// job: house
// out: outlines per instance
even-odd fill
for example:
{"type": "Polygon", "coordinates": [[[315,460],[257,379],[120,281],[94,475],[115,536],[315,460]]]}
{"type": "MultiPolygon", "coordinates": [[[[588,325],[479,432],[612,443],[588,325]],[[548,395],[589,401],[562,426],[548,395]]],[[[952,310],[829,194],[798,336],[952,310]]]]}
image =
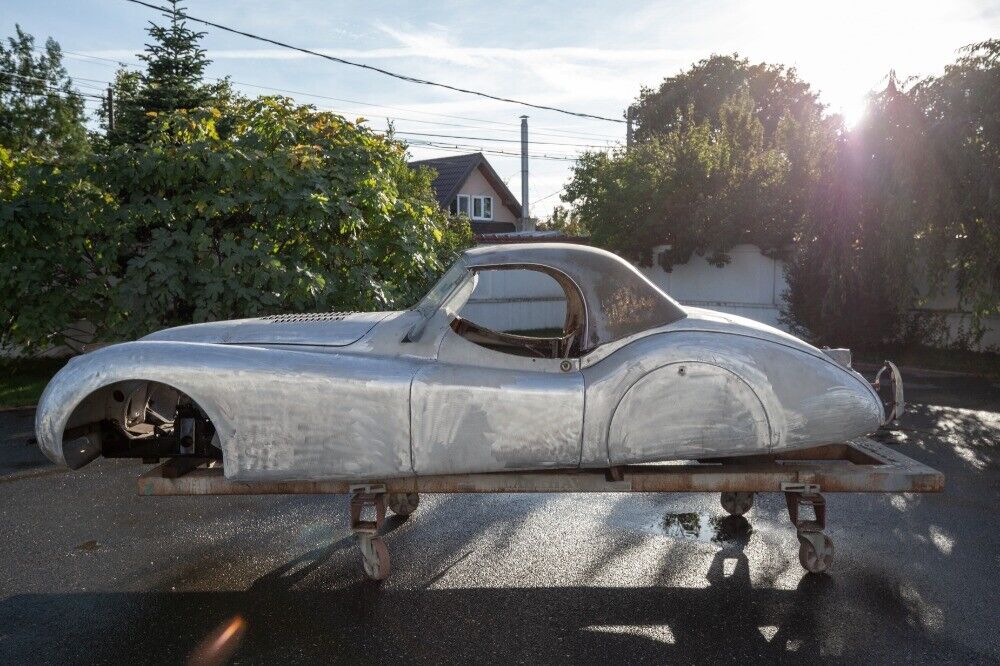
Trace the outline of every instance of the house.
{"type": "Polygon", "coordinates": [[[428,167],[437,173],[433,185],[437,199],[442,208],[454,214],[465,214],[470,218],[473,233],[477,235],[515,232],[524,230],[521,205],[482,153],[474,153],[410,162],[411,167],[428,167]]]}

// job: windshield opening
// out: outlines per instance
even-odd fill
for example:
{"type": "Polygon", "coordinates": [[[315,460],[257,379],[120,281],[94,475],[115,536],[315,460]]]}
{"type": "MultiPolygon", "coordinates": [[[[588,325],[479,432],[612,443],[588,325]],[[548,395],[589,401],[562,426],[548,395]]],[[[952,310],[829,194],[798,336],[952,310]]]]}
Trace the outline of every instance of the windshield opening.
{"type": "Polygon", "coordinates": [[[446,300],[469,276],[468,268],[463,259],[459,258],[442,276],[414,308],[426,319],[430,318],[446,300]]]}

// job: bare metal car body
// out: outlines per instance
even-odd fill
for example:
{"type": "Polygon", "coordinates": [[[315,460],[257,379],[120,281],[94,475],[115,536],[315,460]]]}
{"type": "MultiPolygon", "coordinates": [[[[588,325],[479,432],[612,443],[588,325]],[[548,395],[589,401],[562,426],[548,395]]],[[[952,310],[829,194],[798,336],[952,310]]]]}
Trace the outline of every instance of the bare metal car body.
{"type": "Polygon", "coordinates": [[[750,455],[841,442],[876,430],[884,421],[883,405],[864,377],[798,338],[748,319],[679,305],[620,257],[594,248],[556,243],[480,247],[467,251],[415,308],[401,312],[286,315],[176,327],[75,358],[49,383],[35,416],[38,442],[50,459],[76,468],[99,456],[158,458],[188,455],[221,459],[226,478],[238,481],[393,478],[402,476],[610,466],[657,461],[750,455]],[[491,331],[457,315],[475,287],[478,273],[489,270],[538,270],[554,278],[567,294],[566,322],[560,336],[532,338],[491,331]]]}

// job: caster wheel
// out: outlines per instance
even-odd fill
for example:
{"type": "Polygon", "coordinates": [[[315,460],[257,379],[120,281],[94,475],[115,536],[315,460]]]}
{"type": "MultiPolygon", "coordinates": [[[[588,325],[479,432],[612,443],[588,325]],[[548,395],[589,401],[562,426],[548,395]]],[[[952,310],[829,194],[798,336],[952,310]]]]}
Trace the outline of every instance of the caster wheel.
{"type": "Polygon", "coordinates": [[[741,516],[748,512],[753,506],[754,493],[750,492],[723,492],[721,495],[721,503],[724,510],[733,516],[741,516]]]}
{"type": "Polygon", "coordinates": [[[387,496],[387,506],[394,514],[402,516],[408,516],[414,512],[417,508],[419,503],[419,493],[389,493],[387,496]]]}
{"type": "Polygon", "coordinates": [[[834,548],[832,540],[823,533],[814,533],[811,537],[799,536],[800,542],[799,557],[802,567],[811,573],[823,573],[830,567],[834,554],[834,548]],[[817,549],[817,542],[823,544],[817,549]]]}
{"type": "Polygon", "coordinates": [[[361,550],[363,564],[366,574],[371,578],[375,580],[383,580],[387,578],[390,572],[390,559],[387,547],[380,537],[361,539],[359,546],[361,550]]]}

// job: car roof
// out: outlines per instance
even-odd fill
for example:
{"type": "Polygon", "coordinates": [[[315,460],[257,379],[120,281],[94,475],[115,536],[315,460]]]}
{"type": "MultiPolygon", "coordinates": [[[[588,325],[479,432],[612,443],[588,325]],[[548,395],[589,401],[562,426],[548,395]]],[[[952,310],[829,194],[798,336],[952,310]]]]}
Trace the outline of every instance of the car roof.
{"type": "Polygon", "coordinates": [[[463,260],[470,268],[548,268],[562,273],[571,279],[580,290],[587,308],[588,332],[584,347],[591,348],[676,321],[686,316],[684,309],[631,264],[617,255],[595,247],[566,243],[525,243],[481,246],[464,251],[463,260]]]}

